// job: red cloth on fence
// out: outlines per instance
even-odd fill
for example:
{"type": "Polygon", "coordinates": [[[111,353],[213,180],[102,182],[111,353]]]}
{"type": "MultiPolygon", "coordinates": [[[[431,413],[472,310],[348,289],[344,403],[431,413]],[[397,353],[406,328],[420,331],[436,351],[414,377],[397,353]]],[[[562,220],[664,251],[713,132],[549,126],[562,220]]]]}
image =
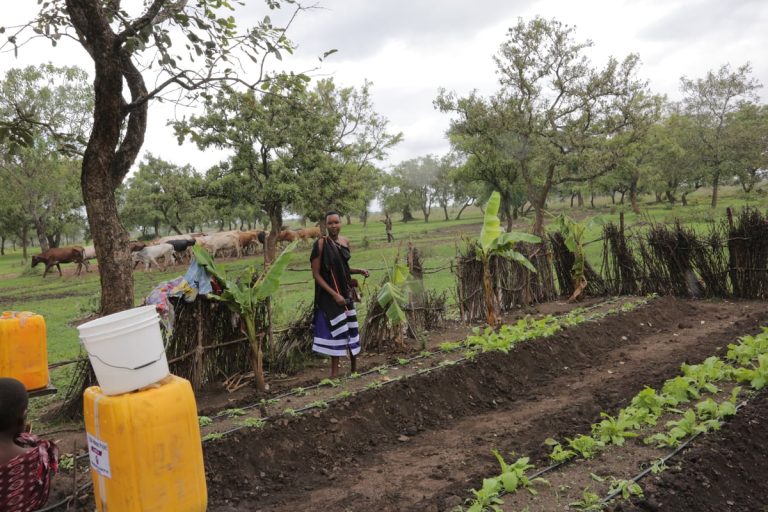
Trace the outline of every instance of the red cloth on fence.
{"type": "Polygon", "coordinates": [[[0,511],[6,512],[31,512],[40,508],[46,503],[49,494],[51,478],[58,469],[58,449],[54,443],[50,441],[42,440],[31,434],[21,434],[16,441],[21,447],[32,448],[28,451],[14,458],[0,468],[0,511]]]}

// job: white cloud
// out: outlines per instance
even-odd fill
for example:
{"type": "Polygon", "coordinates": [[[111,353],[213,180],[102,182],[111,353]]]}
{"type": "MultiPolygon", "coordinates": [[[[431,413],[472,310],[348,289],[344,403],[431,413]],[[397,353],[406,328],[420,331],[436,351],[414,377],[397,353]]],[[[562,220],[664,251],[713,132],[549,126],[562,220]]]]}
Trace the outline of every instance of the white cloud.
{"type": "MultiPolygon", "coordinates": [[[[481,0],[473,3],[462,0],[392,0],[385,2],[350,0],[319,0],[326,8],[309,10],[299,15],[289,35],[300,45],[295,55],[284,60],[293,70],[307,70],[318,66],[317,56],[331,48],[339,49],[313,75],[331,75],[340,86],[360,86],[366,79],[373,82],[372,93],[377,110],[390,120],[392,130],[404,132],[405,141],[392,151],[386,166],[429,153],[443,153],[449,148],[444,136],[450,117],[435,111],[432,105],[440,86],[464,96],[474,88],[487,96],[498,88],[492,57],[519,16],[526,20],[538,15],[576,26],[576,38],[595,42],[589,56],[600,66],[611,55],[621,59],[629,53],[639,53],[642,61],[641,76],[648,79],[653,90],[679,100],[679,77],[700,77],[726,63],[737,65],[751,61],[755,77],[768,87],[768,37],[764,29],[768,24],[768,3],[763,0],[591,0],[580,2],[564,0],[481,0]]],[[[175,114],[170,104],[152,104],[150,111],[150,122],[144,149],[179,164],[190,163],[202,171],[223,156],[212,151],[201,152],[189,143],[180,148],[165,120],[175,114]]],[[[57,65],[78,64],[90,71],[94,65],[76,44],[64,43],[54,50],[47,42],[40,41],[21,48],[18,60],[9,53],[0,54],[0,70],[52,60],[57,65]]],[[[4,13],[3,23],[10,25],[28,20],[37,8],[33,2],[19,2],[4,13]]],[[[244,25],[267,14],[279,21],[280,13],[268,12],[261,1],[250,0],[239,20],[244,25]]],[[[762,98],[768,97],[765,89],[761,90],[762,98]]]]}

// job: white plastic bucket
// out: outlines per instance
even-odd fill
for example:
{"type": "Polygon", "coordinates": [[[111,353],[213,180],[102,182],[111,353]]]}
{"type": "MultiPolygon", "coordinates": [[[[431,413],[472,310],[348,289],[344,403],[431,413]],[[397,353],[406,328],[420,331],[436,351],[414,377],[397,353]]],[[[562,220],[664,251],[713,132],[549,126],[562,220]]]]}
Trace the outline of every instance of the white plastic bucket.
{"type": "Polygon", "coordinates": [[[153,305],[149,305],[131,309],[106,316],[78,326],[81,341],[89,355],[90,361],[102,392],[107,395],[115,395],[136,390],[159,381],[170,374],[159,325],[159,317],[153,305]]]}

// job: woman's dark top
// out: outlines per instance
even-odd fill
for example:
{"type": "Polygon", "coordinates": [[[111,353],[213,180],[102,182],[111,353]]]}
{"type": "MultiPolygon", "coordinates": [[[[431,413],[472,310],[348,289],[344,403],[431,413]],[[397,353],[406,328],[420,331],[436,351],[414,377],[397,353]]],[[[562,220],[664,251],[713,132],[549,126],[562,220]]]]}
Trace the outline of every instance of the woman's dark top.
{"type": "MultiPolygon", "coordinates": [[[[310,262],[320,255],[320,240],[323,240],[323,247],[320,265],[320,274],[329,286],[345,298],[351,298],[350,284],[351,280],[350,268],[348,262],[351,256],[350,249],[334,241],[327,236],[314,241],[310,257],[310,262]]],[[[326,292],[316,281],[314,301],[315,307],[323,310],[328,318],[334,318],[345,310],[343,306],[339,306],[331,295],[326,292]]]]}

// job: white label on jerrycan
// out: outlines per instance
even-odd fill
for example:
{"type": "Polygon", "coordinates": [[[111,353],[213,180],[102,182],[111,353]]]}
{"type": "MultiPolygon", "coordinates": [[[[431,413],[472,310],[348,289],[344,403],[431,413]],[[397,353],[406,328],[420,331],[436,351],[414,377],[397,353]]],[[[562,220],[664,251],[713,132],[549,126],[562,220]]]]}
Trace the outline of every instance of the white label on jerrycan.
{"type": "Polygon", "coordinates": [[[104,477],[111,478],[111,473],[110,469],[108,444],[87,433],[87,440],[91,467],[98,473],[104,477]]]}

